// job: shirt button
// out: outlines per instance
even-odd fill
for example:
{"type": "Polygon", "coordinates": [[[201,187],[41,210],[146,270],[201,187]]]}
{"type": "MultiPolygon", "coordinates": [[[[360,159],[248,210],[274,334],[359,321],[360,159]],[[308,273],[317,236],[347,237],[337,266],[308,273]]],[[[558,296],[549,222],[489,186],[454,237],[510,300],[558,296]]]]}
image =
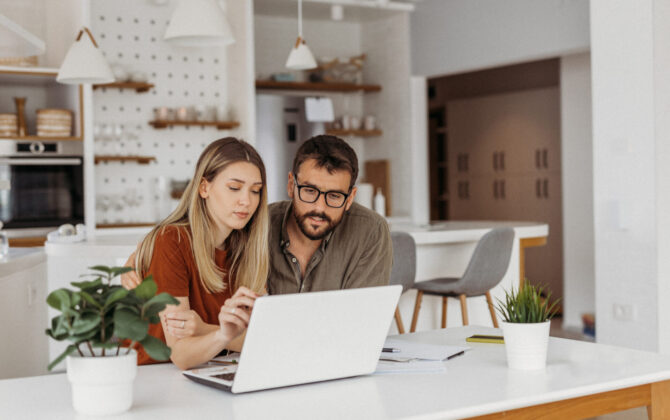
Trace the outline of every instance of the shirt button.
{"type": "Polygon", "coordinates": [[[295,261],[297,261],[295,257],[293,259],[292,257],[292,262],[295,263],[297,262],[295,261]]]}

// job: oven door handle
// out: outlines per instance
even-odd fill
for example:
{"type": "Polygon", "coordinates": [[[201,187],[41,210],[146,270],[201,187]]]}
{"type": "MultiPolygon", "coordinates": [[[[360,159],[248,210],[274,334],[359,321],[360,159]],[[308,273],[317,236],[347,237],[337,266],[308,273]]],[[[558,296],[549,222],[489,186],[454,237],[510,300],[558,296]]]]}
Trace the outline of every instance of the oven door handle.
{"type": "Polygon", "coordinates": [[[32,166],[45,165],[54,166],[59,165],[74,166],[78,166],[82,164],[81,159],[77,158],[32,158],[20,159],[4,158],[0,158],[0,165],[19,166],[32,166]]]}

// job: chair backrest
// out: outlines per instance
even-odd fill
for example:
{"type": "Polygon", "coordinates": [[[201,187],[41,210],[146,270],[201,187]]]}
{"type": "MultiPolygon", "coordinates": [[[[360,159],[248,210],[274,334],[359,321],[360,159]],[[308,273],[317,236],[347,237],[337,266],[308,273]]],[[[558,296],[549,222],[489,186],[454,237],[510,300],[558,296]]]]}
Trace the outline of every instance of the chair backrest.
{"type": "Polygon", "coordinates": [[[403,292],[414,286],[415,281],[416,269],[416,251],[415,242],[412,236],[405,232],[391,232],[393,251],[393,264],[391,272],[389,284],[391,285],[398,284],[403,286],[403,292]]]}
{"type": "Polygon", "coordinates": [[[476,246],[471,259],[462,277],[458,280],[459,284],[459,292],[469,296],[475,296],[483,294],[497,285],[502,279],[506,272],[509,265],[513,246],[514,236],[514,230],[511,228],[496,228],[486,233],[479,241],[476,246]]]}

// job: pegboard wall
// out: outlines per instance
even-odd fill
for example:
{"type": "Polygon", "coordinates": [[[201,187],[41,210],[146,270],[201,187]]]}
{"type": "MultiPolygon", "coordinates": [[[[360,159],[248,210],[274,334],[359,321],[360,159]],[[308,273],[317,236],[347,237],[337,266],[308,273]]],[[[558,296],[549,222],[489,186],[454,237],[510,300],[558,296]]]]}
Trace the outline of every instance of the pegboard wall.
{"type": "Polygon", "coordinates": [[[165,201],[165,192],[158,187],[170,189],[170,181],[190,180],[200,152],[212,141],[225,136],[239,136],[239,130],[218,130],[214,127],[182,126],[155,129],[148,124],[154,117],[154,107],[225,107],[232,119],[236,119],[236,107],[228,98],[229,83],[226,47],[204,48],[175,47],[164,41],[163,36],[175,3],[171,1],[161,5],[145,0],[91,1],[91,30],[110,65],[120,65],[130,75],[139,72],[144,73],[155,88],[145,93],[111,88],[95,90],[93,100],[95,155],[138,155],[155,157],[156,161],[148,165],[141,165],[134,162],[101,162],[95,166],[96,210],[96,223],[132,223],[155,222],[176,204],[176,200],[165,201]]]}

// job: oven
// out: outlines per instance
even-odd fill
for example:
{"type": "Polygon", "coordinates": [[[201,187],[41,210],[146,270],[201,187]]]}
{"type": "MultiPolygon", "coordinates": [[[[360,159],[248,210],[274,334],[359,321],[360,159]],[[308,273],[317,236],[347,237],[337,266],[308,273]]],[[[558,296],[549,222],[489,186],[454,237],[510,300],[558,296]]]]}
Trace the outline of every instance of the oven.
{"type": "Polygon", "coordinates": [[[0,143],[0,219],[12,236],[24,236],[20,233],[33,234],[37,232],[47,232],[65,223],[83,223],[84,219],[83,146],[82,141],[27,141],[2,139],[0,143]]]}

